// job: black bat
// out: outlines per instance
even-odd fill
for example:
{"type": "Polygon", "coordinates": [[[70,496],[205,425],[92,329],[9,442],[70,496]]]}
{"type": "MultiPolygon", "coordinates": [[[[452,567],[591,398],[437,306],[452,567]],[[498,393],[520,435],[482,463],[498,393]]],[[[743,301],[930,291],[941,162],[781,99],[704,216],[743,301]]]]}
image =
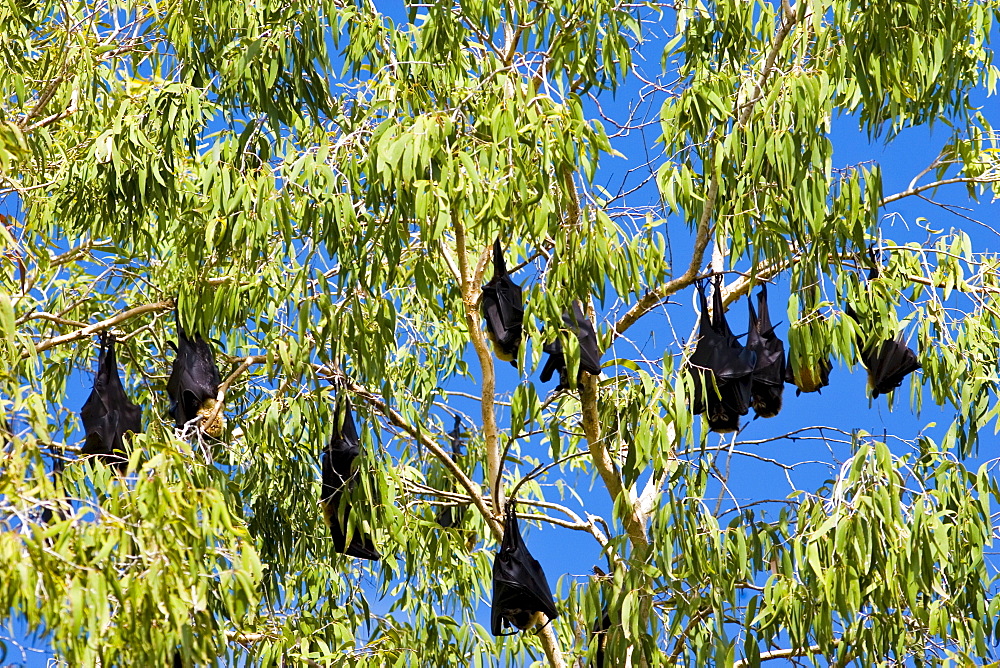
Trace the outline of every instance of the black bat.
{"type": "MultiPolygon", "coordinates": [[[[598,346],[596,333],[593,325],[584,313],[580,302],[574,301],[572,305],[572,313],[564,312],[562,316],[564,328],[574,333],[578,338],[580,351],[579,370],[588,372],[593,375],[599,375],[601,371],[601,354],[598,346]]],[[[556,340],[543,346],[543,351],[549,355],[539,377],[542,382],[547,382],[551,379],[553,372],[557,371],[560,379],[557,390],[570,387],[567,367],[561,340],[557,338],[556,340]]]]}
{"type": "Polygon", "coordinates": [[[776,335],[770,319],[767,298],[766,285],[762,284],[758,297],[759,316],[748,298],[749,320],[749,332],[747,338],[746,349],[753,351],[757,357],[751,383],[751,403],[757,417],[769,418],[777,415],[781,411],[786,366],[783,342],[776,335]]]}
{"type": "Polygon", "coordinates": [[[868,379],[872,389],[872,397],[876,398],[881,394],[888,394],[900,386],[905,376],[923,367],[917,360],[916,353],[906,345],[901,332],[896,338],[883,341],[876,351],[872,348],[861,351],[862,360],[868,371],[868,379]]]}
{"type": "Polygon", "coordinates": [[[516,367],[518,351],[522,339],[523,319],[523,305],[522,288],[511,280],[506,268],[499,239],[493,244],[494,262],[494,276],[482,289],[481,312],[486,321],[486,334],[493,344],[494,352],[499,359],[509,362],[516,367]]]}
{"type": "MultiPolygon", "coordinates": [[[[197,333],[190,339],[185,333],[178,320],[178,344],[175,348],[177,352],[167,384],[167,391],[171,400],[169,412],[174,419],[176,428],[181,429],[190,421],[199,416],[206,420],[216,406],[220,376],[211,347],[197,333]]],[[[221,434],[223,422],[220,410],[211,424],[201,424],[202,431],[211,436],[217,437],[221,434]]]]}
{"type": "Polygon", "coordinates": [[[606,609],[602,613],[601,619],[596,620],[592,628],[592,632],[593,640],[596,644],[596,650],[593,664],[593,668],[604,668],[605,664],[605,654],[607,643],[607,634],[612,625],[610,617],[606,609]]]}
{"type": "Polygon", "coordinates": [[[748,413],[751,403],[752,376],[757,357],[755,352],[741,345],[730,329],[725,317],[722,296],[722,276],[715,276],[713,293],[713,311],[710,317],[703,283],[697,285],[701,308],[699,340],[688,364],[695,381],[695,391],[692,404],[692,414],[706,413],[710,430],[720,433],[732,432],[738,429],[739,418],[748,413]]]}
{"type": "MultiPolygon", "coordinates": [[[[436,518],[439,525],[445,528],[451,528],[461,523],[464,513],[464,508],[460,506],[447,506],[439,510],[436,518]]],[[[461,419],[456,414],[453,431],[450,433],[451,439],[452,457],[456,462],[462,455],[461,448],[462,442],[461,419]]]]}
{"type": "Polygon", "coordinates": [[[509,502],[506,511],[504,535],[493,565],[493,592],[491,618],[491,629],[494,636],[511,635],[503,631],[508,627],[526,631],[539,622],[541,612],[550,620],[558,616],[553,597],[540,564],[530,554],[520,534],[513,502],[509,502]]]}
{"type": "MultiPolygon", "coordinates": [[[[914,351],[907,346],[900,331],[895,339],[886,339],[879,345],[871,344],[864,347],[859,337],[860,358],[868,373],[868,380],[872,393],[872,398],[876,398],[881,394],[887,394],[898,388],[906,376],[916,370],[922,368],[914,351]]],[[[845,313],[861,324],[860,318],[850,305],[846,305],[845,313]]]]}
{"type": "Polygon", "coordinates": [[[360,453],[360,441],[352,415],[350,400],[344,397],[342,423],[338,428],[339,416],[335,416],[333,435],[322,456],[322,483],[321,500],[325,521],[330,530],[336,551],[357,558],[379,560],[380,556],[369,536],[363,535],[359,528],[355,528],[348,545],[345,529],[352,510],[351,505],[343,499],[344,492],[353,488],[357,482],[357,471],[351,466],[360,453]]]}
{"type": "MultiPolygon", "coordinates": [[[[57,499],[45,505],[40,518],[40,524],[47,525],[51,523],[56,519],[63,520],[68,518],[71,507],[67,498],[57,499]]],[[[58,456],[53,456],[52,471],[54,485],[58,491],[63,487],[61,478],[65,467],[64,460],[58,456]]]]}
{"type": "Polygon", "coordinates": [[[124,439],[125,434],[129,432],[136,434],[142,432],[141,423],[142,409],[130,401],[119,376],[115,351],[116,340],[113,334],[105,332],[101,334],[98,367],[92,392],[80,410],[86,441],[81,451],[81,455],[95,455],[122,471],[127,467],[128,452],[124,439]]]}

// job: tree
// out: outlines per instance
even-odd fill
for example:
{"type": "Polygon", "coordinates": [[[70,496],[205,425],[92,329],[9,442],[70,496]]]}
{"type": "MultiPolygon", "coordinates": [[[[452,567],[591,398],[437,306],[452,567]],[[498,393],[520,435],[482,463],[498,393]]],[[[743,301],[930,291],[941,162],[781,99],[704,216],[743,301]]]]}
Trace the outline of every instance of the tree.
{"type": "MultiPolygon", "coordinates": [[[[530,657],[550,666],[590,665],[606,613],[606,665],[748,665],[795,656],[828,665],[986,660],[999,634],[991,504],[1000,494],[989,466],[967,468],[982,429],[997,417],[999,262],[976,227],[951,216],[964,203],[1000,192],[998,135],[971,101],[998,78],[987,42],[999,4],[966,0],[684,0],[668,5],[591,1],[416,3],[389,17],[367,2],[238,3],[221,0],[89,4],[40,0],[4,4],[0,181],[4,210],[0,335],[3,460],[0,486],[0,619],[33,633],[68,665],[277,665],[523,665],[530,657]],[[696,281],[722,272],[727,308],[769,279],[788,282],[788,343],[803,370],[831,358],[840,368],[859,365],[860,351],[906,328],[923,366],[889,401],[920,411],[925,399],[947,408],[950,425],[934,438],[921,430],[874,437],[849,425],[841,432],[785,424],[787,439],[718,440],[689,409],[695,386],[683,363],[695,343],[682,329],[665,345],[667,300],[690,297],[696,281]],[[507,499],[513,496],[531,539],[573,530],[590,536],[607,566],[590,578],[564,578],[557,587],[558,618],[534,632],[495,642],[480,624],[507,499]],[[146,415],[124,476],[99,461],[79,459],[78,402],[89,386],[98,332],[115,332],[126,389],[146,415]],[[711,503],[729,480],[718,456],[803,437],[842,443],[828,482],[748,505],[711,503]],[[337,554],[319,509],[320,453],[343,414],[333,397],[350,397],[363,440],[352,530],[369,532],[384,558],[371,564],[337,554]],[[166,409],[176,310],[184,328],[211,341],[221,368],[222,438],[175,429],[166,409]],[[891,145],[909,128],[935,127],[939,155],[900,192],[886,192],[876,161],[835,168],[833,119],[850,122],[875,143],[891,145]],[[517,373],[501,370],[484,335],[478,303],[496,237],[526,297],[517,373]],[[577,299],[596,321],[605,363],[602,375],[580,374],[576,339],[563,336],[571,388],[554,393],[536,380],[543,344],[559,337],[562,314],[577,299]],[[897,202],[956,194],[966,197],[930,210],[958,228],[933,219],[909,237],[886,223],[897,202]],[[609,193],[594,178],[624,151],[656,187],[609,193]],[[649,124],[614,94],[662,103],[657,150],[633,141],[649,124]],[[637,52],[664,66],[640,90],[637,52]],[[661,336],[653,353],[630,343],[653,329],[661,336]],[[455,415],[469,436],[458,455],[451,434],[455,415]],[[452,529],[434,521],[445,506],[461,517],[452,529]]],[[[790,446],[768,471],[777,481],[796,466],[790,446]]],[[[17,660],[23,631],[3,640],[8,660],[17,660]]]]}

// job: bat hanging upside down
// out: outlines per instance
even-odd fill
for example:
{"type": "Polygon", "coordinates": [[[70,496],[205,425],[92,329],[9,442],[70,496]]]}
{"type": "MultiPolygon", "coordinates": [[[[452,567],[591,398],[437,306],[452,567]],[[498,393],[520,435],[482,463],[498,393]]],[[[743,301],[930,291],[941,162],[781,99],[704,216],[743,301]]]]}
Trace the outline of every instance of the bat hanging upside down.
{"type": "Polygon", "coordinates": [[[499,239],[493,244],[494,266],[494,277],[482,289],[481,312],[486,321],[486,334],[492,343],[495,354],[500,360],[509,362],[516,367],[518,352],[522,337],[523,323],[523,303],[522,288],[511,279],[505,265],[499,239]]]}
{"type": "Polygon", "coordinates": [[[358,471],[353,468],[353,463],[360,453],[360,440],[353,418],[349,399],[344,397],[338,411],[341,415],[335,415],[333,436],[322,454],[322,482],[321,501],[325,521],[331,533],[336,551],[353,557],[378,561],[381,556],[369,536],[362,533],[360,526],[356,525],[348,543],[345,530],[354,508],[343,495],[357,484],[358,471]]]}
{"type": "Polygon", "coordinates": [[[494,636],[506,635],[503,630],[509,626],[524,631],[542,622],[545,616],[549,621],[559,616],[550,589],[540,564],[532,557],[525,544],[519,530],[513,501],[506,508],[505,527],[500,549],[495,558],[493,566],[493,593],[491,617],[491,629],[494,636]]]}
{"type": "Polygon", "coordinates": [[[220,381],[220,377],[211,347],[197,334],[188,338],[178,321],[178,344],[175,348],[177,353],[167,385],[167,391],[171,400],[169,412],[174,419],[176,428],[181,429],[191,420],[200,417],[200,428],[205,434],[217,438],[221,435],[224,423],[221,407],[215,414],[215,418],[208,422],[217,404],[217,394],[220,381]]]}
{"type": "Polygon", "coordinates": [[[128,454],[124,438],[127,433],[141,433],[141,408],[129,400],[119,376],[115,351],[116,338],[113,334],[106,332],[101,334],[98,368],[92,392],[81,409],[81,417],[87,439],[80,454],[96,456],[124,471],[128,461],[128,454]]]}

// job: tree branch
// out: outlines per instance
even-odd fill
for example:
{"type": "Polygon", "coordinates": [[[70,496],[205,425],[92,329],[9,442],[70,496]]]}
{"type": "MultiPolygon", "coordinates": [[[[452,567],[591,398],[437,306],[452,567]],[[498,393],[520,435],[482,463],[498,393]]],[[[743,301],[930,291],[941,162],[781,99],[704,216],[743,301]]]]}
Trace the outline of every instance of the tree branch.
{"type": "Polygon", "coordinates": [[[263,355],[249,356],[243,359],[239,366],[220,384],[217,391],[216,402],[209,414],[202,419],[201,425],[212,425],[218,417],[223,408],[226,394],[229,388],[235,380],[249,369],[251,365],[265,362],[267,358],[263,355]]]}
{"type": "Polygon", "coordinates": [[[562,656],[560,647],[552,625],[546,618],[542,627],[538,632],[544,651],[552,668],[565,668],[565,663],[562,656]]]}
{"type": "MultiPolygon", "coordinates": [[[[36,344],[34,351],[37,355],[59,345],[81,339],[126,321],[134,317],[150,312],[166,311],[174,308],[174,300],[165,300],[136,307],[107,319],[76,330],[67,334],[51,338],[36,344]]],[[[26,350],[21,352],[21,359],[27,359],[32,353],[26,350]]]]}
{"type": "Polygon", "coordinates": [[[710,177],[703,210],[698,222],[691,262],[686,270],[682,275],[651,291],[645,295],[616,322],[613,328],[613,340],[619,337],[642,317],[671,295],[693,284],[697,279],[704,260],[705,251],[711,238],[711,222],[718,193],[718,178],[710,177]]]}
{"type": "Polygon", "coordinates": [[[776,34],[771,48],[766,57],[762,72],[747,103],[744,104],[739,119],[739,125],[745,125],[755,105],[762,97],[762,92],[769,76],[774,67],[777,56],[784,41],[797,21],[796,16],[790,11],[782,11],[782,23],[776,34]]]}
{"type": "Polygon", "coordinates": [[[620,477],[608,450],[601,437],[597,401],[597,377],[584,372],[585,378],[579,385],[579,390],[582,409],[582,421],[592,460],[604,483],[613,502],[620,503],[624,506],[621,515],[622,523],[636,551],[643,552],[648,548],[649,542],[644,530],[644,520],[636,510],[637,501],[632,493],[624,488],[620,477]]]}
{"type": "Polygon", "coordinates": [[[353,381],[347,379],[347,386],[350,391],[362,398],[392,424],[401,429],[439,459],[466,491],[474,504],[481,513],[489,526],[497,542],[502,542],[503,529],[501,524],[492,513],[483,496],[478,485],[471,480],[451,457],[422,431],[411,425],[397,412],[387,405],[384,401],[353,381]]]}
{"type": "Polygon", "coordinates": [[[917,195],[921,193],[941,186],[962,183],[986,184],[1000,181],[1000,173],[994,173],[987,177],[956,177],[948,179],[944,179],[920,186],[912,187],[898,193],[883,198],[879,203],[878,208],[883,207],[888,204],[910,196],[917,195]]]}
{"type": "Polygon", "coordinates": [[[495,380],[493,356],[481,328],[478,304],[481,288],[470,274],[467,243],[463,221],[458,214],[453,214],[453,221],[457,250],[465,317],[469,336],[479,360],[482,374],[482,397],[481,410],[487,462],[487,481],[493,494],[493,515],[498,518],[503,512],[503,489],[498,489],[502,465],[498,445],[498,431],[494,406],[495,392],[495,380]]]}
{"type": "MultiPolygon", "coordinates": [[[[644,296],[615,323],[613,330],[614,339],[619,337],[638,320],[668,297],[694,283],[704,262],[704,254],[711,237],[711,222],[719,188],[719,177],[714,172],[714,150],[709,168],[713,172],[710,176],[703,209],[697,225],[694,248],[690,265],[682,275],[651,291],[644,296]]],[[[755,105],[763,97],[762,92],[773,69],[778,54],[784,41],[798,20],[791,12],[784,11],[782,23],[775,36],[774,42],[766,57],[762,72],[754,87],[749,99],[742,107],[738,121],[739,125],[745,125],[755,105]]]]}
{"type": "MultiPolygon", "coordinates": [[[[804,648],[792,648],[775,650],[764,652],[760,654],[760,661],[765,661],[784,658],[789,658],[816,654],[821,652],[821,648],[817,645],[804,648]]],[[[743,668],[750,665],[749,659],[741,659],[733,663],[733,668],[743,668]]]]}
{"type": "Polygon", "coordinates": [[[56,113],[24,129],[25,134],[33,131],[49,125],[69,116],[78,111],[79,92],[79,88],[74,88],[71,94],[70,102],[65,110],[56,113]]]}

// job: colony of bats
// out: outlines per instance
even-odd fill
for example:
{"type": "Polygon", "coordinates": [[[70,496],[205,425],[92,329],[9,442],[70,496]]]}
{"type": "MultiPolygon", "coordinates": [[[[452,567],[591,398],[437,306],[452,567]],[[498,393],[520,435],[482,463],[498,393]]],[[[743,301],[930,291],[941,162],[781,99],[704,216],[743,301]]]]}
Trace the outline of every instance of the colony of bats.
{"type": "MultiPolygon", "coordinates": [[[[743,346],[726,321],[719,275],[712,284],[712,306],[710,310],[704,280],[696,284],[701,308],[698,340],[686,366],[694,386],[691,411],[705,416],[710,430],[722,433],[738,430],[740,418],[753,409],[757,417],[774,417],[781,410],[784,383],[796,385],[797,393],[818,391],[829,383],[830,363],[824,358],[810,366],[790,349],[787,354],[771,323],[765,285],[760,286],[756,309],[748,301],[749,329],[743,346]]],[[[351,506],[349,491],[359,482],[355,461],[362,451],[349,397],[337,393],[333,434],[322,454],[321,508],[336,551],[360,559],[379,560],[381,555],[364,529],[365,519],[351,506]]],[[[525,630],[559,615],[543,571],[526,547],[519,530],[513,499],[506,504],[502,544],[493,564],[492,634],[502,636],[507,628],[525,630]]],[[[114,335],[105,332],[101,337],[94,389],[80,411],[86,439],[80,454],[98,457],[123,472],[128,462],[127,435],[141,432],[142,409],[128,399],[118,373],[114,335]]],[[[197,333],[189,337],[177,321],[176,357],[166,387],[176,428],[186,434],[192,425],[209,436],[218,437],[222,430],[221,406],[217,406],[220,377],[211,346],[197,333]]],[[[498,358],[517,366],[523,335],[524,306],[522,288],[509,277],[499,240],[493,244],[494,277],[482,288],[481,309],[487,335],[498,358]]],[[[560,390],[575,387],[584,373],[600,375],[601,357],[595,328],[577,300],[562,316],[561,330],[576,337],[579,349],[578,377],[571,382],[562,340],[558,337],[542,347],[548,357],[539,377],[546,383],[557,372],[560,390]]],[[[915,354],[900,336],[877,343],[858,341],[861,360],[866,369],[873,398],[897,389],[905,376],[920,367],[915,354]]],[[[447,506],[437,514],[438,524],[448,529],[462,520],[462,506],[447,506]]],[[[461,425],[457,416],[451,439],[454,459],[461,457],[461,425]]],[[[863,325],[863,320],[849,304],[844,311],[863,325]]],[[[601,634],[609,624],[599,624],[601,634]]]]}

